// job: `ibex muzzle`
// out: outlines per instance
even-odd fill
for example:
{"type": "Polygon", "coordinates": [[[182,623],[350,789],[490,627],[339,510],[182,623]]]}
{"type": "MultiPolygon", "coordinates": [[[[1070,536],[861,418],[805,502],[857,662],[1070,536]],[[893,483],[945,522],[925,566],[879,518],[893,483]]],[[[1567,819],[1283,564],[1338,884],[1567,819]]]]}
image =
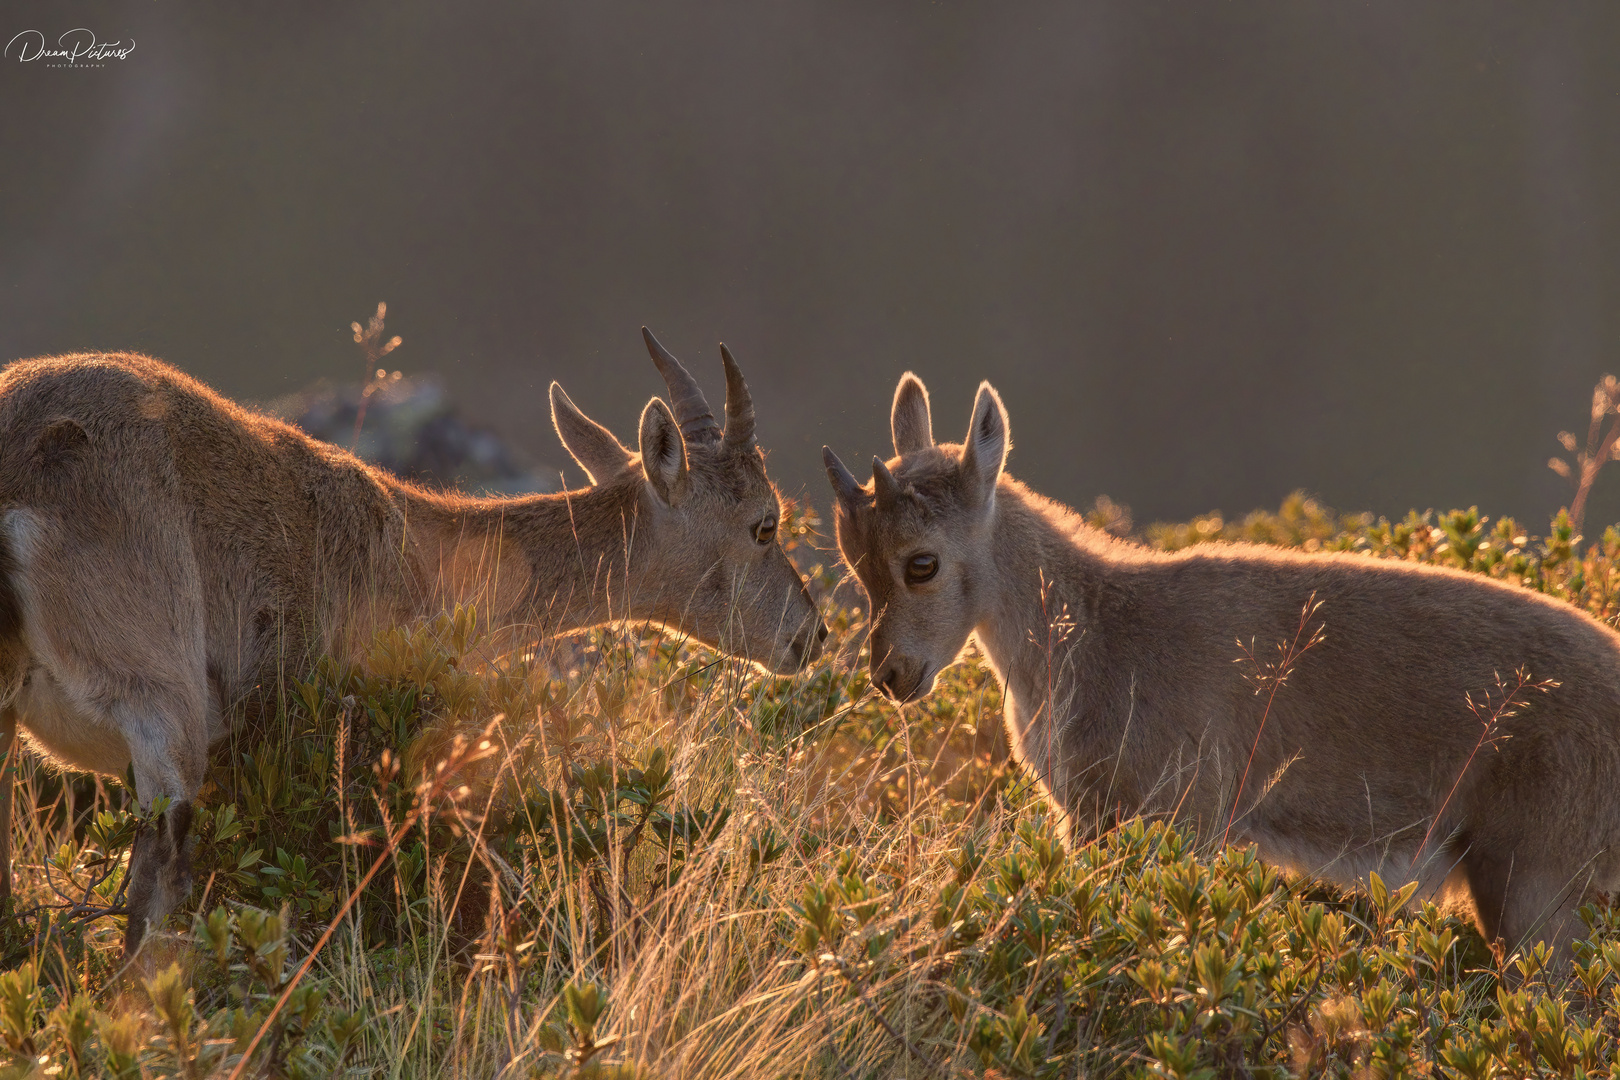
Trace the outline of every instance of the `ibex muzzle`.
{"type": "Polygon", "coordinates": [[[19,723],[32,746],[62,765],[120,777],[131,764],[141,805],[165,795],[172,807],[137,843],[131,864],[126,951],[183,898],[187,887],[186,834],[210,745],[252,687],[276,679],[278,666],[324,652],[353,655],[381,627],[470,603],[515,646],[545,635],[612,621],[655,622],[781,673],[798,670],[818,654],[828,631],[776,535],[782,509],[755,441],[754,413],[745,382],[729,351],[722,350],[728,390],[725,427],[714,420],[692,376],[647,333],[646,342],[668,385],[675,410],[654,397],[641,414],[639,454],[628,450],[551,386],[555,429],[593,484],[562,494],[496,499],[423,490],[279,422],[244,410],[171,367],[135,354],[80,355],[18,362],[0,372],[0,724],[7,738],[19,723]]]}
{"type": "Polygon", "coordinates": [[[937,676],[974,639],[1006,690],[1005,718],[1015,753],[1077,829],[1091,829],[1122,814],[1178,812],[1207,837],[1253,843],[1273,862],[1355,884],[1369,872],[1422,883],[1418,895],[1469,907],[1488,941],[1511,947],[1532,938],[1564,945],[1584,932],[1576,910],[1585,897],[1620,886],[1620,636],[1579,610],[1519,586],[1462,571],[1342,554],[1311,555],[1245,544],[1207,544],[1168,555],[1112,539],[1002,472],[1010,441],[1006,410],[988,382],[980,387],[964,444],[933,444],[927,391],[908,373],[896,392],[891,420],[896,459],[874,464],[872,485],[862,486],[829,450],[840,550],[870,595],[872,682],[900,702],[927,694],[937,676]],[[1245,649],[1274,658],[1276,646],[1302,642],[1275,693],[1257,695],[1245,649]]]}

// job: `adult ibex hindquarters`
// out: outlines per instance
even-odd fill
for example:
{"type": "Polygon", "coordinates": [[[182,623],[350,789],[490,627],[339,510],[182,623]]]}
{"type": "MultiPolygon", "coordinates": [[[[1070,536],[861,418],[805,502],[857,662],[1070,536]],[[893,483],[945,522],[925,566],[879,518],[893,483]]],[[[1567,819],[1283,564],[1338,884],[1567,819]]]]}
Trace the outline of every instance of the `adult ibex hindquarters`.
{"type": "Polygon", "coordinates": [[[1418,895],[1469,906],[1486,940],[1510,947],[1531,938],[1565,945],[1582,932],[1575,910],[1584,897],[1620,883],[1620,636],[1568,604],[1481,575],[1347,554],[1308,555],[1244,544],[1208,544],[1167,555],[1113,539],[1002,473],[1010,441],[1003,403],[987,382],[979,388],[965,445],[933,445],[926,390],[908,373],[896,391],[892,427],[897,460],[874,461],[872,485],[863,488],[829,450],[825,456],[837,498],[837,542],[870,597],[872,682],[900,702],[922,697],[973,637],[1004,687],[1006,720],[1014,752],[1078,829],[1125,811],[1179,812],[1207,837],[1253,842],[1271,861],[1355,884],[1370,870],[1423,884],[1418,895]],[[1292,671],[1273,671],[1267,693],[1256,695],[1246,648],[1263,661],[1293,643],[1292,671]]]}
{"type": "Polygon", "coordinates": [[[130,868],[126,953],[134,953],[147,926],[174,908],[188,888],[185,837],[209,750],[236,705],[285,665],[323,651],[352,655],[379,627],[469,603],[513,642],[619,619],[658,623],[779,672],[795,671],[816,655],[827,632],[802,581],[776,540],[780,504],[754,438],[754,414],[745,383],[729,353],[722,350],[727,380],[726,425],[719,426],[690,375],[647,334],[647,344],[670,389],[675,412],[655,397],[641,414],[639,456],[582,414],[553,383],[552,418],[561,440],[593,480],[587,489],[518,498],[474,498],[415,487],[278,421],[244,410],[162,362],[127,354],[80,355],[18,362],[0,372],[0,717],[6,737],[19,723],[32,747],[62,765],[121,777],[131,765],[140,804],[167,796],[172,805],[136,842],[130,868]]]}

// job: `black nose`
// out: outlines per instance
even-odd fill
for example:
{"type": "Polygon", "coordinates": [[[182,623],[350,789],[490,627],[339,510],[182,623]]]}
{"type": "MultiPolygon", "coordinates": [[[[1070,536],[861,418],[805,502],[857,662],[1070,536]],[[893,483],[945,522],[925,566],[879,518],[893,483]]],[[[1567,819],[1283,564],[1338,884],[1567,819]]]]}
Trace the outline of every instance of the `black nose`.
{"type": "Polygon", "coordinates": [[[898,675],[898,669],[894,667],[888,667],[881,675],[877,681],[878,688],[892,699],[898,700],[898,695],[895,688],[895,681],[898,675]]]}
{"type": "Polygon", "coordinates": [[[791,646],[794,658],[801,667],[821,654],[823,645],[829,636],[829,628],[823,623],[818,623],[814,639],[807,638],[795,639],[791,646]]]}

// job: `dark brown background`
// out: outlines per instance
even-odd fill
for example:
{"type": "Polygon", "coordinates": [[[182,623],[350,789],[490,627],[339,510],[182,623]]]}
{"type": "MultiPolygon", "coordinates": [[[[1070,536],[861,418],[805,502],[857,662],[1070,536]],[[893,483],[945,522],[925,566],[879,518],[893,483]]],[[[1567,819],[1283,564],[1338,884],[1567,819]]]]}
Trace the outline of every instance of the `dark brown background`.
{"type": "MultiPolygon", "coordinates": [[[[717,339],[731,343],[751,378],[777,478],[826,502],[818,448],[829,441],[853,463],[886,446],[886,406],[897,374],[914,367],[933,388],[941,435],[958,438],[978,379],[994,380],[1012,412],[1016,474],[1073,503],[1107,492],[1145,520],[1268,505],[1300,486],[1347,510],[1469,505],[1543,522],[1566,491],[1545,466],[1557,429],[1580,426],[1593,378],[1620,367],[1620,7],[1507,3],[952,4],[762,3],[142,3],[5,5],[0,34],[88,26],[103,40],[136,39],[130,59],[87,71],[0,63],[0,359],[85,348],[136,348],[167,358],[235,396],[260,399],[357,367],[346,325],[386,298],[403,368],[442,372],[466,406],[541,457],[561,459],[546,419],[545,385],[560,377],[576,401],[631,440],[639,407],[659,386],[636,332],[646,322],[720,394],[717,339]]],[[[1594,522],[1620,517],[1620,474],[1595,504],[1594,522]]]]}

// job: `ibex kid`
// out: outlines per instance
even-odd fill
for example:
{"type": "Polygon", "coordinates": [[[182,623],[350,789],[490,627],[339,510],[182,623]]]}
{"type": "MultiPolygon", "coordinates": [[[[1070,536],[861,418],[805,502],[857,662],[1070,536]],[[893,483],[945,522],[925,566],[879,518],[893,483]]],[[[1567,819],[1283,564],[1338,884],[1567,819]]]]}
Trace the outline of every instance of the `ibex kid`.
{"type": "Polygon", "coordinates": [[[185,838],[209,751],[239,702],[286,663],[324,652],[352,655],[378,628],[474,601],[486,623],[531,638],[621,619],[657,622],[779,672],[794,671],[815,656],[828,631],[775,534],[782,510],[755,440],[755,417],[747,387],[728,351],[722,350],[728,390],[723,429],[687,371],[647,333],[647,346],[668,385],[674,410],[654,397],[641,414],[639,455],[580,412],[554,382],[550,399],[556,433],[593,482],[587,489],[517,498],[476,498],[414,486],[273,419],[244,410],[168,365],[130,353],[77,355],[17,362],[0,373],[0,734],[8,747],[17,724],[35,749],[60,765],[121,777],[131,765],[141,805],[166,795],[171,807],[136,843],[129,868],[127,954],[134,954],[146,928],[175,907],[190,886],[185,838]]]}
{"type": "Polygon", "coordinates": [[[824,455],[837,497],[837,543],[870,597],[872,683],[899,702],[918,699],[973,638],[1004,687],[1006,724],[1015,754],[1078,829],[1119,813],[1177,811],[1206,836],[1255,844],[1271,862],[1355,884],[1373,869],[1390,878],[1421,881],[1419,894],[1470,909],[1487,941],[1511,948],[1528,939],[1564,945],[1584,932],[1575,910],[1586,896],[1620,886],[1620,635],[1566,603],[1485,576],[1352,554],[1311,555],[1247,544],[1207,544],[1168,554],[1113,539],[1002,472],[1010,444],[1007,415],[994,388],[981,384],[964,444],[934,444],[926,389],[908,373],[897,387],[891,419],[896,460],[874,460],[872,486],[863,488],[829,450],[824,455]],[[1243,650],[1300,642],[1284,685],[1257,696],[1243,650]]]}

